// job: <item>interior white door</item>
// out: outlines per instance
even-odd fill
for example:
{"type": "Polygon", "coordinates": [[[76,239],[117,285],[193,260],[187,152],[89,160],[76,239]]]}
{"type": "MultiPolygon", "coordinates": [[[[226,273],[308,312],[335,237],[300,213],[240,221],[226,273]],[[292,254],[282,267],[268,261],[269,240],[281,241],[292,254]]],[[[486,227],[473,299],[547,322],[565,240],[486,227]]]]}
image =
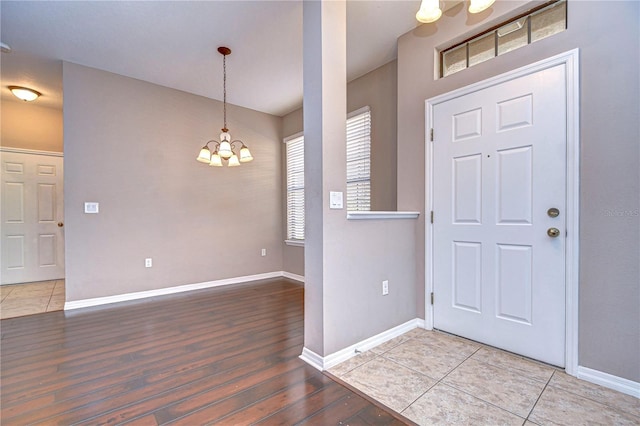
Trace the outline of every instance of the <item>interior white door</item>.
{"type": "Polygon", "coordinates": [[[446,101],[433,107],[433,207],[434,211],[433,242],[434,327],[497,347],[559,366],[565,365],[565,250],[566,154],[566,87],[564,66],[555,66],[446,101]],[[558,216],[548,209],[558,209],[558,216]]]}
{"type": "Polygon", "coordinates": [[[2,274],[1,283],[5,284],[60,279],[64,278],[63,190],[63,157],[55,156],[9,152],[0,152],[1,164],[2,205],[0,209],[2,274]]]}

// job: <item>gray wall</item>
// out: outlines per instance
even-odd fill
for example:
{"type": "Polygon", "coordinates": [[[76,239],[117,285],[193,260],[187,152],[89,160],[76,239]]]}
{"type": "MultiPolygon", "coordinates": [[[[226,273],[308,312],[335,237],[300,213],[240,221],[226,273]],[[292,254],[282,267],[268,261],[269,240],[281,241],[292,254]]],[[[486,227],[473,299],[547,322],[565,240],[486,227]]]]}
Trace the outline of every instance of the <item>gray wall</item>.
{"type": "Polygon", "coordinates": [[[39,106],[37,100],[29,103],[17,100],[7,100],[3,98],[1,104],[1,131],[0,144],[4,147],[8,147],[44,151],[63,152],[63,114],[61,109],[39,106]]]}
{"type": "Polygon", "coordinates": [[[415,265],[417,219],[404,219],[398,220],[354,221],[346,220],[335,226],[328,238],[324,242],[326,249],[325,262],[328,266],[325,270],[324,290],[325,310],[324,326],[325,330],[325,356],[414,319],[418,317],[414,301],[416,276],[415,265]],[[389,295],[383,296],[382,291],[382,280],[389,280],[389,295]]]}
{"type": "Polygon", "coordinates": [[[367,105],[371,107],[371,210],[380,211],[396,211],[396,160],[397,146],[396,142],[397,128],[397,61],[392,61],[348,83],[347,88],[347,111],[351,112],[367,105]]]}
{"type": "Polygon", "coordinates": [[[66,285],[67,301],[128,293],[282,270],[281,118],[230,105],[228,107],[228,126],[233,137],[245,140],[256,160],[236,168],[212,168],[194,160],[206,140],[218,137],[222,123],[222,106],[219,102],[137,80],[65,62],[63,66],[64,99],[66,285]],[[84,201],[100,202],[100,214],[83,214],[84,201]],[[153,268],[145,268],[143,260],[148,257],[153,258],[153,268]],[[267,248],[267,257],[260,257],[261,248],[267,248]]]}
{"type": "MultiPolygon", "coordinates": [[[[434,81],[434,49],[454,39],[461,39],[475,31],[477,19],[461,8],[456,8],[435,25],[424,25],[400,37],[398,45],[398,152],[415,152],[414,156],[399,158],[398,177],[398,209],[424,211],[425,201],[424,132],[425,120],[424,101],[429,98],[575,48],[580,48],[581,91],[580,98],[581,164],[579,350],[579,365],[640,382],[640,290],[639,251],[640,157],[638,143],[640,136],[639,40],[640,2],[568,2],[568,30],[443,79],[434,81]]],[[[419,315],[424,316],[424,219],[419,224],[416,258],[418,265],[415,298],[419,315]]],[[[523,2],[497,2],[487,13],[491,20],[522,10],[523,2]]]]}
{"type": "MultiPolygon", "coordinates": [[[[381,211],[396,211],[396,196],[397,180],[396,158],[397,148],[396,140],[397,126],[397,61],[392,61],[352,81],[347,84],[347,111],[351,112],[368,105],[371,109],[372,121],[371,162],[372,210],[381,211]]],[[[304,248],[300,247],[285,246],[283,257],[283,270],[304,276],[304,248]]],[[[303,116],[301,108],[283,117],[283,138],[303,131],[303,116]]],[[[283,199],[286,204],[286,174],[283,178],[283,199]]],[[[282,224],[286,231],[286,216],[282,224]]],[[[282,160],[284,165],[285,157],[283,148],[282,160]]]]}

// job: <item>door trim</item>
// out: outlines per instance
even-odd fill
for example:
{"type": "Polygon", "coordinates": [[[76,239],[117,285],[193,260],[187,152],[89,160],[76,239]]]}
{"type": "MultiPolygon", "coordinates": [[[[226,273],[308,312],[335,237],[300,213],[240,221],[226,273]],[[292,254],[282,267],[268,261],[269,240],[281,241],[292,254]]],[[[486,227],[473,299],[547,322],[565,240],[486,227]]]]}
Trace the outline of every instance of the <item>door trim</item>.
{"type": "MultiPolygon", "coordinates": [[[[565,284],[566,288],[565,307],[565,371],[574,377],[578,372],[578,329],[579,275],[579,106],[579,49],[575,49],[462,88],[425,100],[425,107],[425,192],[425,213],[433,211],[433,147],[429,137],[433,121],[433,110],[436,105],[480,90],[560,65],[565,67],[567,105],[566,124],[567,133],[566,138],[567,147],[566,166],[566,226],[567,231],[565,251],[565,284]]],[[[430,296],[433,289],[433,224],[427,221],[425,227],[425,329],[433,329],[434,319],[430,296]]]]}
{"type": "Polygon", "coordinates": [[[64,156],[62,152],[46,151],[26,149],[9,147],[0,147],[0,152],[16,153],[23,154],[41,155],[55,157],[62,157],[64,156]]]}

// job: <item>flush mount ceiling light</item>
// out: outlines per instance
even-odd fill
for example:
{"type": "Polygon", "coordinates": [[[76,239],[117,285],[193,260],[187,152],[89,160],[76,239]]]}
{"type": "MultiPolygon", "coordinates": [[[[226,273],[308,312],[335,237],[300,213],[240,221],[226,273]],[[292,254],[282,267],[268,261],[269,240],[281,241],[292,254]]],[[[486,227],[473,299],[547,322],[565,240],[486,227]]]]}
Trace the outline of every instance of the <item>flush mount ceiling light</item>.
{"type": "Polygon", "coordinates": [[[231,50],[226,47],[219,47],[218,52],[223,55],[223,106],[224,126],[220,135],[220,141],[212,140],[208,141],[202,148],[197,158],[197,161],[208,164],[215,167],[219,167],[223,166],[223,161],[226,161],[228,167],[239,166],[241,163],[253,161],[253,158],[247,146],[240,140],[235,140],[231,141],[231,137],[228,131],[226,116],[226,56],[230,54],[231,50]],[[216,145],[213,154],[209,148],[209,144],[216,145]]]}
{"type": "Polygon", "coordinates": [[[11,92],[18,98],[26,102],[34,101],[36,99],[42,94],[30,88],[15,86],[8,86],[11,92]]]}
{"type": "MultiPolygon", "coordinates": [[[[441,16],[443,12],[440,6],[440,0],[422,0],[420,8],[416,14],[416,18],[419,22],[426,23],[432,23],[438,20],[441,16]]],[[[469,6],[468,11],[471,13],[479,13],[490,7],[496,0],[469,0],[469,6]]],[[[456,5],[461,2],[455,2],[456,5]]]]}

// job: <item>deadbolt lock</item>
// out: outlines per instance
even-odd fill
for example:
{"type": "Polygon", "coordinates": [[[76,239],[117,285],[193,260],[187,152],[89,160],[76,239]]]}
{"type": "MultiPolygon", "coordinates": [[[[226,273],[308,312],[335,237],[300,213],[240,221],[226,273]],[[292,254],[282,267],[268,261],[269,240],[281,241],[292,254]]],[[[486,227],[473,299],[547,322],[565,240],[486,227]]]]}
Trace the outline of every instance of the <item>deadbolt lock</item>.
{"type": "Polygon", "coordinates": [[[549,209],[548,209],[547,213],[549,217],[554,218],[558,217],[560,213],[558,209],[556,208],[551,208],[549,209]]]}
{"type": "Polygon", "coordinates": [[[548,236],[554,238],[558,237],[560,234],[560,233],[559,229],[555,228],[551,227],[553,228],[549,228],[547,231],[548,236]]]}

